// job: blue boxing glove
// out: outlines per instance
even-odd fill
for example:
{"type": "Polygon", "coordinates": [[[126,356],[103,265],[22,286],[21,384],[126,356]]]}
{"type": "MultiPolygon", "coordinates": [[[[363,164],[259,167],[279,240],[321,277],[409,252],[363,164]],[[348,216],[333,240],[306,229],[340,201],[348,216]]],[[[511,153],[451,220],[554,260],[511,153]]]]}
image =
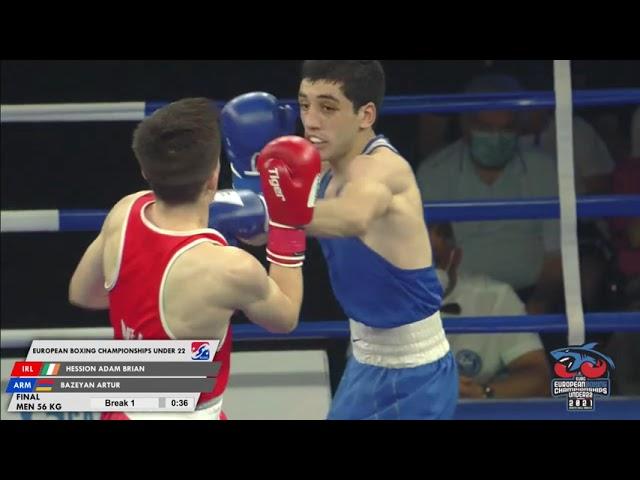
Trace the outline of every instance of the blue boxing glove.
{"type": "Polygon", "coordinates": [[[296,125],[296,116],[294,110],[288,105],[279,105],[277,100],[273,95],[263,92],[252,92],[235,97],[224,106],[221,112],[221,129],[224,147],[230,163],[232,172],[233,189],[249,189],[256,193],[261,193],[260,178],[255,163],[258,154],[266,144],[278,137],[295,133],[296,125]]]}
{"type": "Polygon", "coordinates": [[[209,205],[209,222],[208,226],[220,232],[230,245],[237,245],[236,238],[251,243],[249,240],[266,233],[268,229],[268,218],[266,204],[263,197],[249,190],[223,190],[216,192],[213,202],[209,205]]]}

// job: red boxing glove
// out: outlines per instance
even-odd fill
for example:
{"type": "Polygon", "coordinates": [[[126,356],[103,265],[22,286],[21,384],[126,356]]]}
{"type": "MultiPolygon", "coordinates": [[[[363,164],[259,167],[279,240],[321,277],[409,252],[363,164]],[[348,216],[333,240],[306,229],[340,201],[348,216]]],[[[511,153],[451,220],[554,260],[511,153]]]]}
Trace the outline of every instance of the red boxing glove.
{"type": "Polygon", "coordinates": [[[269,220],[269,234],[267,248],[267,258],[270,262],[290,267],[299,267],[303,264],[306,245],[306,239],[303,227],[311,222],[315,202],[321,167],[320,154],[311,142],[296,136],[285,136],[276,139],[266,145],[260,153],[257,162],[257,167],[260,174],[262,189],[268,210],[269,220]]]}

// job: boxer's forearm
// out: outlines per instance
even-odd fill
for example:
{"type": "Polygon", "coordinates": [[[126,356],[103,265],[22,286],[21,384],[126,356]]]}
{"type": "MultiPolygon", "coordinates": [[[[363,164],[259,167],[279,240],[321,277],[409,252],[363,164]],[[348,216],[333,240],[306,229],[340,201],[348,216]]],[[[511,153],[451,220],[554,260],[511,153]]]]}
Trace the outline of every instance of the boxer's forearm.
{"type": "Polygon", "coordinates": [[[276,284],[286,299],[282,304],[282,312],[288,320],[284,328],[284,332],[287,333],[295,329],[298,323],[303,297],[303,289],[302,268],[296,268],[284,267],[277,264],[271,263],[269,269],[269,276],[276,284]]]}
{"type": "Polygon", "coordinates": [[[550,392],[550,375],[544,365],[539,365],[520,369],[512,372],[505,378],[490,384],[494,391],[495,398],[512,398],[535,397],[542,397],[549,396],[550,392]]]}
{"type": "Polygon", "coordinates": [[[302,268],[297,268],[285,267],[271,263],[269,270],[269,275],[273,281],[277,284],[280,289],[290,301],[293,310],[299,310],[302,303],[303,291],[302,268]]]}

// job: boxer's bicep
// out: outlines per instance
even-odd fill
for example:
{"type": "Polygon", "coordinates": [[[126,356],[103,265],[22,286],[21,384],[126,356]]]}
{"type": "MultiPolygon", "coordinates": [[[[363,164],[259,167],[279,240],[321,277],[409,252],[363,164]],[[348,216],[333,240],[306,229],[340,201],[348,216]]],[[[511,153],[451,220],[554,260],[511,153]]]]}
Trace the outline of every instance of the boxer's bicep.
{"type": "Polygon", "coordinates": [[[356,205],[361,217],[368,222],[385,214],[391,203],[393,196],[388,186],[384,182],[372,180],[364,179],[348,182],[344,187],[339,198],[350,205],[356,205]]]}
{"type": "Polygon", "coordinates": [[[392,199],[391,192],[385,184],[379,182],[363,179],[346,183],[341,190],[339,195],[333,198],[318,200],[315,207],[312,221],[305,229],[309,235],[320,237],[351,237],[365,235],[372,221],[384,215],[387,211],[392,199]]]}

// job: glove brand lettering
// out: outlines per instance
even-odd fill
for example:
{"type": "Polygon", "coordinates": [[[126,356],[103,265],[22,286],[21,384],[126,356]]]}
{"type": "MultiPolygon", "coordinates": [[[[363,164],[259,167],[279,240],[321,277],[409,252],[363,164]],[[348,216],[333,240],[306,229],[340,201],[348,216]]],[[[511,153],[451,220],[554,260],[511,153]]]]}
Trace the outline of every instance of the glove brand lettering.
{"type": "Polygon", "coordinates": [[[273,189],[274,193],[278,197],[284,202],[286,199],[283,193],[279,183],[279,177],[277,169],[268,169],[269,175],[269,183],[273,189]]]}

